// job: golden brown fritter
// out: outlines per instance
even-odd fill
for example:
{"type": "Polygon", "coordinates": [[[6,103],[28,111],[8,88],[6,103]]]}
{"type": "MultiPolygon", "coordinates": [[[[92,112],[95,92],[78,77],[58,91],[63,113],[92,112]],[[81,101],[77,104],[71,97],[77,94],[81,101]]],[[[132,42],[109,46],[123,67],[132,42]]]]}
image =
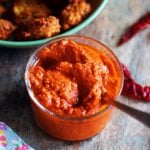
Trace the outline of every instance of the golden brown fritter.
{"type": "Polygon", "coordinates": [[[15,2],[14,2],[12,7],[13,19],[16,24],[25,23],[29,21],[33,21],[31,20],[42,17],[46,17],[50,15],[51,13],[51,11],[46,4],[38,0],[15,0],[15,2]]]}
{"type": "Polygon", "coordinates": [[[85,1],[83,0],[82,1],[78,0],[76,1],[74,0],[62,11],[61,16],[61,21],[63,30],[66,30],[78,24],[85,19],[87,15],[91,12],[91,5],[85,1]]]}
{"type": "Polygon", "coordinates": [[[17,31],[16,34],[16,39],[21,40],[32,40],[46,38],[50,37],[59,33],[60,31],[60,27],[61,27],[59,23],[59,21],[56,17],[52,16],[50,16],[48,17],[35,19],[27,24],[23,26],[22,27],[22,28],[17,31]]]}
{"type": "Polygon", "coordinates": [[[0,17],[4,15],[3,14],[6,12],[6,8],[4,7],[0,4],[0,17]]]}
{"type": "Polygon", "coordinates": [[[11,34],[11,30],[17,40],[33,40],[45,38],[53,36],[61,32],[71,28],[83,21],[91,11],[91,5],[84,0],[0,0],[0,18],[3,19],[7,19],[5,20],[6,24],[6,28],[3,21],[0,22],[0,38],[3,39],[7,39],[9,38],[11,34]],[[17,30],[16,28],[17,25],[17,30]],[[62,30],[59,29],[61,28],[62,30]]]}
{"type": "Polygon", "coordinates": [[[0,20],[0,39],[2,40],[9,39],[13,33],[16,28],[16,26],[11,22],[7,20],[1,19],[0,20]]]}

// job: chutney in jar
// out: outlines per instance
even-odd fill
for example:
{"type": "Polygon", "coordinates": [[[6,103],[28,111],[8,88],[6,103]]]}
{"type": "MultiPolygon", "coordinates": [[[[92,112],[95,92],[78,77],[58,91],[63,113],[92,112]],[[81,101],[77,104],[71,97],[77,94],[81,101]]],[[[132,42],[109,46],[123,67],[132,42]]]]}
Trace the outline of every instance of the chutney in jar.
{"type": "MultiPolygon", "coordinates": [[[[73,39],[68,37],[69,38],[62,38],[53,42],[51,42],[45,46],[41,48],[34,63],[29,67],[28,72],[28,78],[30,85],[32,93],[31,99],[35,98],[31,102],[35,119],[39,126],[48,133],[53,136],[61,139],[74,141],[78,140],[82,140],[90,137],[98,133],[102,129],[104,128],[110,117],[112,113],[112,108],[105,102],[104,97],[115,99],[118,95],[120,91],[122,84],[122,72],[119,64],[115,56],[111,52],[107,53],[107,46],[104,51],[93,46],[82,41],[77,41],[73,39]],[[36,103],[34,102],[36,99],[36,103]]],[[[102,44],[102,48],[104,47],[102,44]]]]}

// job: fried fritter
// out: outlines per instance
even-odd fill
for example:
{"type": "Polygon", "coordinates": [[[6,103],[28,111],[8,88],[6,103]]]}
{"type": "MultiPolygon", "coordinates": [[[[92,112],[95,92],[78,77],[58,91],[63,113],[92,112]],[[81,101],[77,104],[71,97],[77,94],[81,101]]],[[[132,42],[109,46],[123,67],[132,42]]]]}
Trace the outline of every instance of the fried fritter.
{"type": "Polygon", "coordinates": [[[0,17],[4,15],[3,14],[6,12],[6,8],[4,7],[0,4],[0,17]]]}
{"type": "Polygon", "coordinates": [[[59,21],[56,17],[52,16],[50,16],[48,17],[35,19],[30,22],[27,24],[23,26],[16,32],[16,39],[19,40],[32,40],[46,38],[50,37],[59,33],[60,31],[61,25],[60,27],[59,21]]]}
{"type": "Polygon", "coordinates": [[[51,13],[51,11],[46,4],[38,0],[15,0],[15,2],[14,2],[12,7],[13,19],[16,24],[20,24],[28,22],[33,20],[34,19],[42,17],[46,17],[50,15],[51,13]]]}
{"type": "Polygon", "coordinates": [[[61,21],[63,30],[66,30],[78,24],[86,18],[87,16],[91,11],[91,5],[85,1],[83,0],[76,0],[78,1],[72,0],[74,1],[70,1],[72,2],[67,6],[66,7],[62,12],[61,15],[61,21]]]}
{"type": "Polygon", "coordinates": [[[41,39],[54,36],[62,31],[64,31],[73,27],[77,25],[84,20],[91,11],[91,5],[85,0],[0,0],[0,19],[1,17],[0,24],[0,39],[8,39],[13,33],[13,38],[15,35],[15,39],[20,40],[32,40],[41,39]]]}
{"type": "Polygon", "coordinates": [[[16,28],[16,26],[11,22],[7,20],[1,19],[0,20],[0,39],[2,40],[9,39],[12,35],[16,28]]]}

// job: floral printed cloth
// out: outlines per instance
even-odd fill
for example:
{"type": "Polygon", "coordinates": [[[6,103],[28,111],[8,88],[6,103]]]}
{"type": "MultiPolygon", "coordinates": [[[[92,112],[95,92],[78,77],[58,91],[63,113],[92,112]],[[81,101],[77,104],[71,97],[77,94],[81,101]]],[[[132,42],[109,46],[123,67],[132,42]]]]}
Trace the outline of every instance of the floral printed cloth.
{"type": "Polygon", "coordinates": [[[18,137],[16,133],[4,123],[2,122],[0,122],[0,150],[35,150],[28,145],[19,137],[18,137]]]}

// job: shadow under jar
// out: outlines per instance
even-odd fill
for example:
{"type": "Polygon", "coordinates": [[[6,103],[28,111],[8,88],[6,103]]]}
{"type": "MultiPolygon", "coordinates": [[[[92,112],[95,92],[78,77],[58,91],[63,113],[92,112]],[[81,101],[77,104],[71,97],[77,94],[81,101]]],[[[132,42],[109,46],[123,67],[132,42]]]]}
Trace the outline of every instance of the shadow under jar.
{"type": "Polygon", "coordinates": [[[71,36],[66,36],[59,38],[53,40],[36,50],[31,56],[28,61],[25,73],[25,82],[30,98],[34,117],[39,127],[43,129],[47,133],[55,137],[63,140],[74,141],[84,140],[93,136],[100,132],[104,128],[111,118],[113,107],[105,102],[103,98],[117,99],[121,91],[123,82],[123,76],[121,66],[117,58],[113,53],[110,48],[100,42],[88,37],[76,35],[71,36]]]}

